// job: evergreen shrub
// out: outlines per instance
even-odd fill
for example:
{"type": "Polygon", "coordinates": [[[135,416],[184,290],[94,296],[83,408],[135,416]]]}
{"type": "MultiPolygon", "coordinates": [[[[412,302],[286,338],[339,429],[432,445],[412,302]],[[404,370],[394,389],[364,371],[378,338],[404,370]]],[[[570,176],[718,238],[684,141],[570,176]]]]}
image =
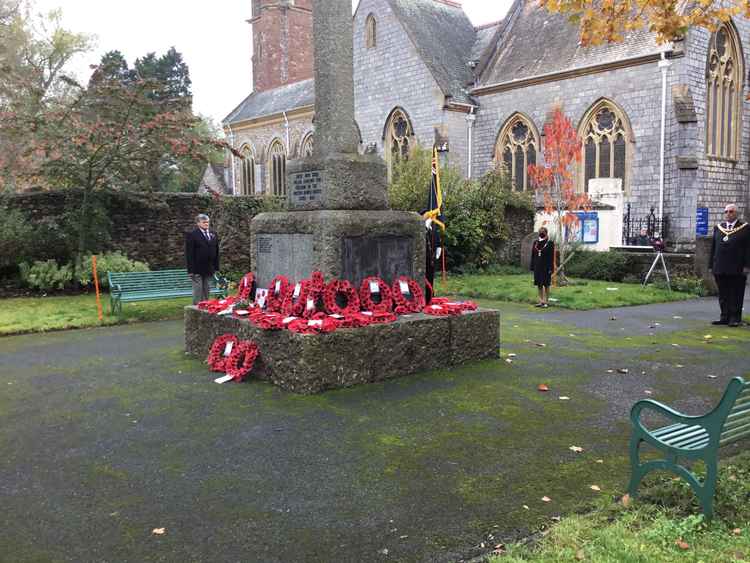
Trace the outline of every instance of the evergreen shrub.
{"type": "Polygon", "coordinates": [[[44,261],[36,261],[31,264],[23,262],[19,265],[20,275],[24,284],[28,287],[42,291],[48,291],[54,289],[63,290],[69,285],[73,278],[73,272],[70,264],[59,266],[55,260],[51,259],[44,261]]]}
{"type": "Polygon", "coordinates": [[[566,266],[566,273],[570,276],[604,281],[623,282],[632,270],[632,262],[631,257],[624,253],[611,251],[603,252],[580,250],[572,257],[566,266]]]}
{"type": "MultiPolygon", "coordinates": [[[[125,255],[119,251],[105,253],[97,256],[97,272],[100,288],[109,288],[108,283],[107,272],[144,272],[150,270],[149,265],[143,262],[131,260],[125,255]]],[[[87,256],[76,268],[78,283],[84,287],[93,287],[94,283],[93,277],[92,256],[87,256]]]]}

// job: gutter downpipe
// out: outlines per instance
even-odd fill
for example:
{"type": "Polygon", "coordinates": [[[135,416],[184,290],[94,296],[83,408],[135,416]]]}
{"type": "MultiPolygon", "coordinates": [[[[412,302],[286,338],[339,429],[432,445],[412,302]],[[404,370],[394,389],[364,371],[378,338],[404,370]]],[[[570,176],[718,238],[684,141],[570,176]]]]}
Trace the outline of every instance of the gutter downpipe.
{"type": "Polygon", "coordinates": [[[471,180],[472,176],[473,144],[473,129],[476,118],[474,111],[475,108],[472,105],[466,119],[468,125],[467,130],[467,143],[468,151],[467,174],[467,179],[471,180]]]}
{"type": "Polygon", "coordinates": [[[290,154],[290,141],[289,122],[286,114],[286,110],[281,113],[283,114],[285,131],[286,148],[288,157],[290,154]]]}
{"type": "MultiPolygon", "coordinates": [[[[235,161],[234,154],[230,149],[230,177],[232,194],[236,196],[235,168],[235,161]]],[[[227,122],[226,126],[229,131],[229,141],[230,147],[234,148],[234,136],[229,122],[227,122]]]]}
{"type": "Polygon", "coordinates": [[[668,70],[671,64],[666,58],[666,51],[662,51],[658,67],[661,71],[662,75],[662,93],[661,116],[660,160],[659,191],[659,219],[663,220],[664,194],[665,160],[665,144],[666,122],[667,86],[667,76],[668,70]]]}

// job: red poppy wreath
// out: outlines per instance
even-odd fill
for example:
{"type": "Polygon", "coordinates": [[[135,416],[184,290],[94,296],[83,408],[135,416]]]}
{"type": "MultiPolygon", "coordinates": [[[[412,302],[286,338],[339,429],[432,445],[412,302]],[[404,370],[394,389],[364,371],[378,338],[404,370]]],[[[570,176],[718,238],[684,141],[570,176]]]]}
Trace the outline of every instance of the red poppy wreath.
{"type": "Polygon", "coordinates": [[[251,272],[247,272],[242,278],[239,283],[238,287],[238,291],[237,298],[240,300],[248,300],[253,293],[255,282],[254,274],[251,272]]]}
{"type": "Polygon", "coordinates": [[[332,315],[350,315],[360,310],[360,302],[358,293],[349,281],[345,280],[339,280],[333,279],[326,287],[323,294],[323,299],[326,312],[332,315]]]}
{"type": "Polygon", "coordinates": [[[392,289],[392,295],[396,306],[395,311],[398,315],[417,312],[421,312],[425,306],[425,299],[423,291],[419,284],[414,280],[405,276],[401,276],[393,282],[392,289]]]}
{"type": "Polygon", "coordinates": [[[266,310],[272,312],[280,312],[282,308],[283,302],[290,288],[290,284],[289,279],[282,275],[277,275],[271,282],[268,288],[268,294],[266,302],[266,310]]]}
{"type": "Polygon", "coordinates": [[[206,361],[213,372],[226,373],[226,365],[228,358],[225,353],[228,343],[232,342],[232,351],[237,345],[239,341],[238,337],[232,334],[225,334],[216,338],[213,343],[206,361]]]}
{"type": "Polygon", "coordinates": [[[361,284],[359,293],[360,295],[360,305],[362,310],[367,311],[382,311],[389,312],[392,310],[393,302],[390,289],[387,283],[378,277],[372,276],[364,279],[361,284]],[[379,294],[379,299],[376,303],[373,297],[379,294]],[[373,290],[377,287],[377,291],[373,290]]]}
{"type": "Polygon", "coordinates": [[[249,341],[241,341],[233,350],[226,362],[226,374],[232,377],[235,381],[239,382],[243,380],[247,374],[251,371],[259,352],[257,345],[249,341]]]}

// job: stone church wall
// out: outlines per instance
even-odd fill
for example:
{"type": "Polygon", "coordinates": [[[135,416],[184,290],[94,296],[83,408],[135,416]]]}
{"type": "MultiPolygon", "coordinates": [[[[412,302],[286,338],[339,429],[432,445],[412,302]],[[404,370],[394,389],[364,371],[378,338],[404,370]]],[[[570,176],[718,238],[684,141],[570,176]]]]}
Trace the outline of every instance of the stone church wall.
{"type": "MultiPolygon", "coordinates": [[[[561,105],[564,112],[577,128],[586,111],[604,96],[619,105],[628,117],[633,130],[634,142],[627,172],[630,176],[624,203],[632,203],[632,213],[636,216],[647,215],[651,206],[658,207],[661,100],[661,72],[654,61],[647,64],[541,84],[478,97],[481,108],[476,122],[474,136],[474,174],[479,175],[491,168],[497,136],[507,119],[516,112],[521,112],[531,118],[541,134],[548,116],[556,105],[561,105]]],[[[674,80],[674,72],[668,78],[668,93],[674,80]]],[[[668,109],[672,102],[668,99],[668,109]]]]}
{"type": "Polygon", "coordinates": [[[435,128],[444,126],[444,96],[429,70],[419,56],[406,31],[384,0],[361,0],[354,21],[354,59],[355,115],[361,131],[364,147],[376,142],[379,155],[384,153],[383,133],[386,122],[392,110],[398,106],[404,110],[410,119],[419,144],[431,148],[435,140],[435,128]],[[365,45],[365,20],[370,13],[375,14],[377,23],[377,47],[368,50],[365,45]]]}
{"type": "MultiPolygon", "coordinates": [[[[267,152],[274,139],[280,139],[286,146],[286,128],[283,118],[279,118],[259,126],[246,128],[233,129],[234,140],[232,145],[239,150],[246,144],[252,148],[256,165],[261,164],[261,179],[263,193],[267,193],[269,189],[267,174],[268,170],[267,163],[267,152]]],[[[308,115],[289,119],[289,141],[292,148],[287,147],[287,159],[298,158],[302,140],[306,134],[313,130],[312,117],[312,111],[308,115]]],[[[241,159],[234,157],[234,172],[233,177],[235,185],[235,193],[240,193],[241,171],[241,159]]],[[[256,193],[259,186],[256,185],[256,193]]]]}
{"type": "Polygon", "coordinates": [[[695,108],[697,122],[675,125],[683,130],[682,136],[688,139],[682,152],[698,158],[698,169],[674,170],[679,180],[672,185],[674,192],[670,196],[668,212],[684,227],[684,235],[695,240],[696,207],[709,207],[709,225],[723,220],[723,209],[727,203],[736,203],[740,208],[740,216],[748,214],[748,181],[749,177],[748,162],[750,155],[748,133],[750,129],[750,104],[746,98],[748,92],[747,77],[750,66],[746,53],[750,52],[750,20],[736,17],[733,21],[737,30],[745,56],[745,82],[743,94],[742,128],[740,138],[740,152],[737,162],[724,161],[706,157],[706,71],[708,47],[710,36],[709,32],[701,28],[692,28],[686,40],[686,57],[682,60],[678,71],[680,83],[688,86],[695,108]]]}

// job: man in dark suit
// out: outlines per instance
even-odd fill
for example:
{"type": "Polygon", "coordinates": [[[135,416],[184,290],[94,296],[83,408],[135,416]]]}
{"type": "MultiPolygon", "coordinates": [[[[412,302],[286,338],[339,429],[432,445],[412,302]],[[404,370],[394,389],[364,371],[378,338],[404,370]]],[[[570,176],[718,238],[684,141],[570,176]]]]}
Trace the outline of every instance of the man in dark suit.
{"type": "Polygon", "coordinates": [[[196,217],[196,227],[190,232],[186,234],[185,253],[188,273],[193,283],[193,305],[209,298],[210,282],[214,274],[219,268],[219,243],[216,234],[209,229],[210,221],[209,217],[203,213],[196,217]]]}
{"type": "Polygon", "coordinates": [[[721,311],[721,316],[719,320],[712,322],[716,325],[740,326],[742,322],[742,311],[747,275],[750,271],[750,226],[737,218],[737,207],[733,203],[725,207],[725,220],[714,228],[709,265],[709,269],[715,277],[719,292],[719,303],[721,311]]]}

